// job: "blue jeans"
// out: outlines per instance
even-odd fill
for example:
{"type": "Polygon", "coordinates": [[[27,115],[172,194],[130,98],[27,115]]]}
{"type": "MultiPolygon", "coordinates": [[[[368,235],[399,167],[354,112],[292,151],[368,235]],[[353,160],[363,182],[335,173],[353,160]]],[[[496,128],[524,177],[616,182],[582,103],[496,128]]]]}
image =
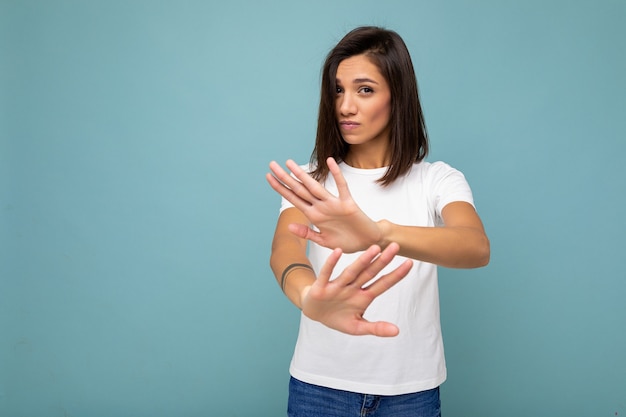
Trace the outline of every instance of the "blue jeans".
{"type": "Polygon", "coordinates": [[[362,394],[322,387],[302,382],[292,377],[289,386],[288,417],[437,417],[441,417],[440,408],[439,388],[416,393],[392,396],[382,396],[362,394]]]}

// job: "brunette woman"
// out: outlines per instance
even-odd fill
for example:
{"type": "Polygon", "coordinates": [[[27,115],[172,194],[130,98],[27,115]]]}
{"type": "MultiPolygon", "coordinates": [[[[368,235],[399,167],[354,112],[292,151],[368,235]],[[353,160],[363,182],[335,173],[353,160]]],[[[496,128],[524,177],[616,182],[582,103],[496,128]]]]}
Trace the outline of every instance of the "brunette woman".
{"type": "Polygon", "coordinates": [[[291,374],[288,415],[300,417],[325,416],[440,416],[439,386],[447,378],[439,313],[437,265],[454,268],[473,268],[487,265],[490,255],[489,242],[474,205],[471,189],[461,172],[442,162],[427,163],[428,142],[413,65],[405,43],[396,32],[374,27],[360,27],[347,34],[330,52],[323,67],[317,136],[310,163],[301,167],[291,160],[285,163],[291,174],[272,161],[267,182],[284,198],[272,245],[270,265],[284,293],[302,312],[300,330],[290,369],[291,374]]]}

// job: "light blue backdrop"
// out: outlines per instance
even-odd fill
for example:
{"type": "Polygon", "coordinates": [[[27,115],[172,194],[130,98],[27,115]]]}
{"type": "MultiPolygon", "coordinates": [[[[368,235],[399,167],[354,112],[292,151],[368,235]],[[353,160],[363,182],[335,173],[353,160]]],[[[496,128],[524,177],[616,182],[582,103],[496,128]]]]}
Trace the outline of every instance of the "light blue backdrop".
{"type": "Polygon", "coordinates": [[[0,415],[9,417],[88,416],[284,416],[289,360],[296,334],[298,313],[281,295],[268,268],[269,248],[279,201],[263,180],[269,160],[292,157],[305,163],[313,142],[321,61],[329,49],[348,30],[360,24],[380,24],[400,32],[413,54],[433,150],[429,160],[443,159],[466,173],[492,242],[492,262],[487,268],[469,271],[440,270],[442,309],[449,373],[442,392],[445,416],[613,416],[626,414],[626,275],[624,271],[626,180],[626,1],[317,1],[313,2],[87,1],[5,1],[0,1],[0,215],[0,415]]]}

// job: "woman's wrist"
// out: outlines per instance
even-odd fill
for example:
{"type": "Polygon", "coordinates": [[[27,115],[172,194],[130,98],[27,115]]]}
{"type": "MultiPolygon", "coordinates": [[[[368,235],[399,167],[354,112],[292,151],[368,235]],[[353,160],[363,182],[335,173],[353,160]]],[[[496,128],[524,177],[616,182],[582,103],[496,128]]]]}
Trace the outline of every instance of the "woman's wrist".
{"type": "Polygon", "coordinates": [[[287,279],[289,273],[296,269],[305,269],[309,270],[313,273],[313,269],[309,264],[301,263],[292,263],[285,268],[282,273],[280,281],[281,290],[284,292],[287,279]]]}
{"type": "Polygon", "coordinates": [[[281,275],[279,282],[282,290],[285,294],[296,307],[302,309],[302,301],[308,292],[311,285],[315,280],[315,273],[312,267],[307,263],[292,263],[285,267],[281,275]]]}
{"type": "Polygon", "coordinates": [[[303,308],[303,302],[306,297],[308,293],[311,288],[311,285],[305,285],[307,286],[303,287],[300,293],[299,307],[301,311],[303,308]]]}
{"type": "Polygon", "coordinates": [[[392,223],[387,220],[383,219],[376,222],[378,228],[380,232],[380,236],[379,241],[375,243],[383,249],[387,247],[393,240],[391,238],[392,223]]]}

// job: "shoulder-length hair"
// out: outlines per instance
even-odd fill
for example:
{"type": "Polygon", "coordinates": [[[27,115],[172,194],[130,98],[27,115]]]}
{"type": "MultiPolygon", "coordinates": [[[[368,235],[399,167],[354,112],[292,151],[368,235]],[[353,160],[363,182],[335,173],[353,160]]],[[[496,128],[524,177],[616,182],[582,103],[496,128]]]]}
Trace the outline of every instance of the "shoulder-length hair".
{"type": "Polygon", "coordinates": [[[340,62],[347,58],[357,55],[365,54],[378,69],[390,87],[391,97],[390,132],[390,163],[385,174],[378,181],[382,186],[387,186],[410,170],[413,164],[424,159],[428,152],[428,138],[418,93],[416,76],[409,52],[403,40],[396,32],[377,27],[366,26],[357,28],[348,33],[329,53],[323,67],[320,102],[315,146],[311,158],[312,165],[316,167],[311,174],[319,181],[324,181],[330,172],[326,162],[327,157],[333,157],[339,162],[345,160],[350,147],[343,139],[339,129],[336,113],[336,73],[340,62]]]}

